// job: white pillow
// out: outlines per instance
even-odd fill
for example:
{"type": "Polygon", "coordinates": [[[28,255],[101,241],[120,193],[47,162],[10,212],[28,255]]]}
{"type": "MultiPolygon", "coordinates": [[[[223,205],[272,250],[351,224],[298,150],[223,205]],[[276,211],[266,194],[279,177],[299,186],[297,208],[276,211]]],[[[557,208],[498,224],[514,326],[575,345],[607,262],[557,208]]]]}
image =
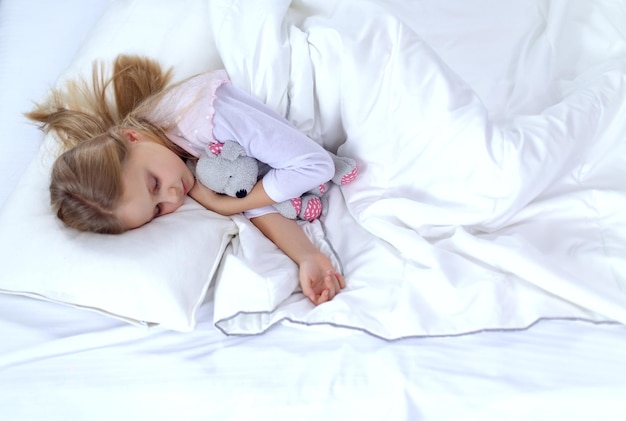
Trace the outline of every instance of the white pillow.
{"type": "Polygon", "coordinates": [[[13,195],[0,214],[0,252],[3,262],[0,272],[0,291],[25,295],[88,308],[131,321],[161,325],[166,328],[183,331],[193,330],[195,323],[195,312],[203,300],[225,248],[238,229],[232,220],[208,211],[189,198],[177,212],[156,219],[142,228],[119,235],[105,235],[79,232],[65,227],[50,210],[48,188],[51,157],[47,147],[53,140],[49,135],[37,158],[31,163],[13,195]]]}
{"type": "Polygon", "coordinates": [[[207,0],[113,0],[97,25],[92,30],[64,75],[60,76],[60,81],[80,75],[91,75],[92,62],[97,59],[110,63],[119,53],[145,55],[158,60],[165,68],[174,67],[174,78],[178,80],[212,69],[224,68],[218,53],[211,25],[211,11],[207,0]]]}
{"type": "MultiPolygon", "coordinates": [[[[187,331],[195,327],[195,313],[202,301],[226,246],[238,230],[230,219],[207,211],[190,199],[175,213],[158,219],[142,228],[116,236],[80,233],[65,227],[57,220],[50,209],[48,187],[53,141],[50,135],[26,172],[16,190],[0,212],[0,292],[20,294],[91,309],[130,321],[161,325],[174,330],[187,331]]],[[[170,1],[166,0],[113,1],[85,42],[78,55],[61,80],[80,73],[89,74],[92,60],[98,58],[110,60],[120,53],[144,54],[170,65],[176,66],[175,77],[180,78],[212,68],[221,67],[211,34],[207,2],[199,0],[170,1]]]]}

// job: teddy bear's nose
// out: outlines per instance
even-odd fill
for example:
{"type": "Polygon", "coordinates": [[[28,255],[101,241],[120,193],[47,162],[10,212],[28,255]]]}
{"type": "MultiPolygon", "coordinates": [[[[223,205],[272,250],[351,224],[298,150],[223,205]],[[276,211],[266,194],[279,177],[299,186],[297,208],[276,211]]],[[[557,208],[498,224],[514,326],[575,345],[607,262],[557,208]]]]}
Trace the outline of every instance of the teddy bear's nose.
{"type": "Polygon", "coordinates": [[[243,198],[247,195],[247,191],[242,189],[236,192],[236,197],[239,198],[243,198]]]}

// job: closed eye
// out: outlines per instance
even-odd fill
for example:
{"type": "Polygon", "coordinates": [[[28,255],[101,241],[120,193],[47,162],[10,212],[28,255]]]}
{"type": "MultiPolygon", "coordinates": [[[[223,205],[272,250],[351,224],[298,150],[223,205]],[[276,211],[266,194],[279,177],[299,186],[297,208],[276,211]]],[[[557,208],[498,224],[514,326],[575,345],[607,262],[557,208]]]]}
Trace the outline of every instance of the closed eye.
{"type": "Polygon", "coordinates": [[[160,188],[160,181],[157,177],[153,176],[152,177],[153,183],[152,188],[152,192],[153,194],[157,194],[160,188]]]}
{"type": "MultiPolygon", "coordinates": [[[[161,186],[159,178],[155,176],[151,176],[151,184],[152,184],[150,189],[152,194],[155,196],[159,193],[159,190],[161,186]]],[[[157,204],[155,207],[154,212],[154,217],[156,217],[160,216],[162,212],[162,208],[161,204],[157,204]]]]}

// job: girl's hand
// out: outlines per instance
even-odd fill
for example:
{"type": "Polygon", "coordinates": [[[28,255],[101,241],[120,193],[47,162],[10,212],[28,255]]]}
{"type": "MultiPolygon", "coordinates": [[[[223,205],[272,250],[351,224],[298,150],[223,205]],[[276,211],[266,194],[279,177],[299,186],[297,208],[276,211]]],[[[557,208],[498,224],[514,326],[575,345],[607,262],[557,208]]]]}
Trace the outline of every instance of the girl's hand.
{"type": "Polygon", "coordinates": [[[267,237],[272,241],[299,266],[299,279],[303,294],[307,297],[316,305],[329,301],[346,285],[343,276],[336,271],[328,257],[314,246],[295,220],[288,219],[277,213],[272,213],[251,219],[253,223],[267,237]]]}
{"type": "Polygon", "coordinates": [[[319,252],[307,257],[300,262],[299,269],[299,278],[303,294],[306,296],[316,305],[329,301],[346,286],[344,277],[336,271],[329,260],[324,254],[319,252]]]}

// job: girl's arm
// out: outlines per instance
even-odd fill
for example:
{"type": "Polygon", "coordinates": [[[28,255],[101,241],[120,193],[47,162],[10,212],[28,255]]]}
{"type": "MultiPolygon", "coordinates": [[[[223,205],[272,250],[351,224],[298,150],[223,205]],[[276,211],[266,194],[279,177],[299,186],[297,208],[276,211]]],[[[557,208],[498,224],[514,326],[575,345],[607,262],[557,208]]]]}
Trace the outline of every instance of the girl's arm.
{"type": "Polygon", "coordinates": [[[345,286],[345,281],[342,275],[336,271],[329,259],[314,246],[295,220],[288,219],[277,213],[271,213],[251,219],[252,223],[267,237],[273,242],[299,266],[299,279],[303,294],[309,298],[316,306],[330,300],[345,286]]]}
{"type": "MultiPolygon", "coordinates": [[[[250,219],[253,224],[299,266],[299,280],[303,293],[316,305],[329,301],[345,286],[345,281],[342,275],[336,271],[329,259],[312,244],[295,220],[288,219],[277,213],[271,213],[250,219]]],[[[209,210],[228,215],[259,207],[266,206],[274,203],[265,193],[262,182],[258,182],[246,198],[239,199],[217,194],[197,181],[189,194],[193,198],[209,210]]]]}
{"type": "Polygon", "coordinates": [[[265,207],[276,203],[267,194],[264,189],[262,180],[260,180],[253,188],[245,198],[237,198],[218,194],[206,187],[197,180],[190,191],[189,195],[207,209],[223,215],[231,215],[244,212],[253,209],[265,207]]]}
{"type": "MultiPolygon", "coordinates": [[[[335,171],[334,162],[326,150],[319,144],[307,136],[286,119],[261,102],[230,84],[220,87],[216,94],[213,136],[218,140],[233,140],[244,148],[247,155],[268,166],[269,170],[263,177],[263,185],[265,193],[277,203],[297,197],[331,179],[335,171]]],[[[256,209],[250,206],[247,210],[256,209]]]]}

